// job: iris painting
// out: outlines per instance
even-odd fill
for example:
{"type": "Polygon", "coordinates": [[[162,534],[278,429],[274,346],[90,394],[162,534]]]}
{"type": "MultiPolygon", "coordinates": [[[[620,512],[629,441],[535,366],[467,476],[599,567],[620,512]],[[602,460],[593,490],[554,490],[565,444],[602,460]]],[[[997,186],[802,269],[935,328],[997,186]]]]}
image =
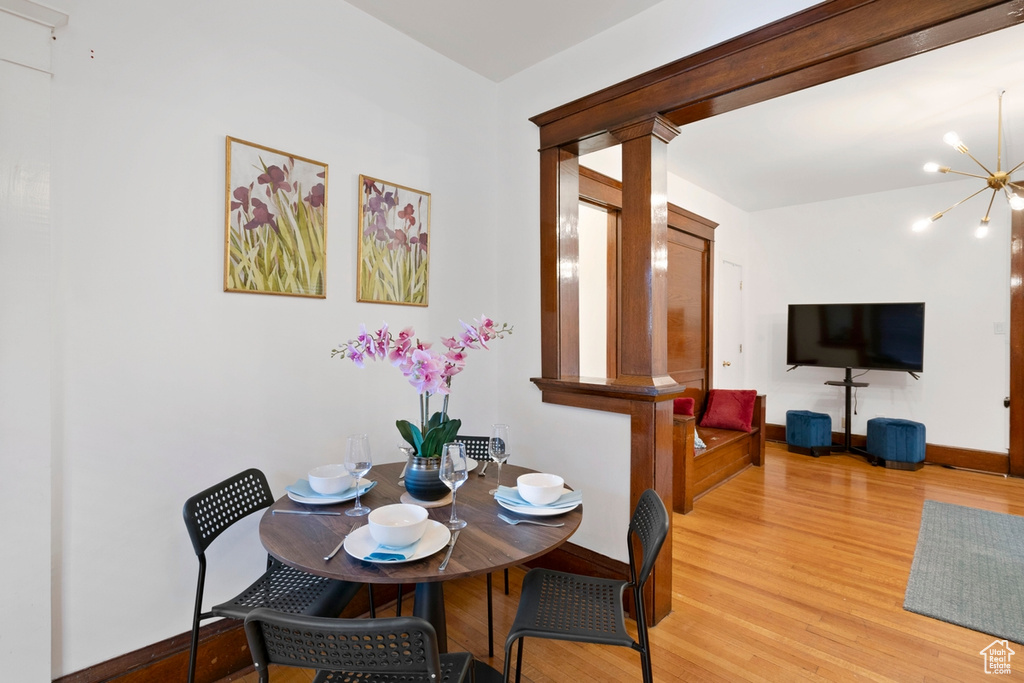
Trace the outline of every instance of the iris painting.
{"type": "Polygon", "coordinates": [[[357,288],[357,301],[426,306],[428,290],[430,195],[420,191],[360,175],[359,241],[359,270],[357,288]]]}
{"type": "Polygon", "coordinates": [[[224,291],[267,293],[325,298],[327,165],[249,142],[227,137],[227,207],[224,291]]]}

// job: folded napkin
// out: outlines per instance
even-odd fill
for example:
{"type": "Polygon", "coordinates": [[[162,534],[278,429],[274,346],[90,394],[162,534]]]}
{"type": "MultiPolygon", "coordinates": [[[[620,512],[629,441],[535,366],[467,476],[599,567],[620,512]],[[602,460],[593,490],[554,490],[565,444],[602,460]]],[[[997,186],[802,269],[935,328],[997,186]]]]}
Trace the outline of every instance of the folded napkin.
{"type": "Polygon", "coordinates": [[[395,547],[380,545],[372,552],[362,558],[367,561],[396,561],[407,560],[414,556],[423,537],[419,541],[404,547],[395,547]]]}
{"type": "Polygon", "coordinates": [[[513,505],[538,508],[539,509],[556,509],[576,507],[582,500],[582,491],[571,491],[563,494],[555,501],[549,504],[538,506],[528,502],[519,494],[517,488],[513,487],[499,486],[495,498],[503,502],[513,505]]]}
{"type": "MultiPolygon", "coordinates": [[[[354,487],[335,494],[322,494],[315,491],[311,488],[307,479],[300,479],[293,484],[285,487],[287,491],[298,496],[317,499],[329,500],[346,501],[354,497],[354,487]]],[[[359,492],[361,495],[377,484],[375,480],[361,486],[359,492]]]]}

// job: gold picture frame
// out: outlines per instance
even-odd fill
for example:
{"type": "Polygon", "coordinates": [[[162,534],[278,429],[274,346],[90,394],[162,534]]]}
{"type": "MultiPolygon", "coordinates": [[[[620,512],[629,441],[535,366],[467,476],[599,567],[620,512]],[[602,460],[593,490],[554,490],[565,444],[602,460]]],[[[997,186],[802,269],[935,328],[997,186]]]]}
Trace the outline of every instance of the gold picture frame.
{"type": "Polygon", "coordinates": [[[357,301],[417,306],[428,306],[429,261],[430,193],[363,175],[359,175],[357,301]]]}
{"type": "Polygon", "coordinates": [[[327,164],[254,143],[226,136],[225,258],[224,291],[326,298],[326,236],[328,169],[327,164]]]}

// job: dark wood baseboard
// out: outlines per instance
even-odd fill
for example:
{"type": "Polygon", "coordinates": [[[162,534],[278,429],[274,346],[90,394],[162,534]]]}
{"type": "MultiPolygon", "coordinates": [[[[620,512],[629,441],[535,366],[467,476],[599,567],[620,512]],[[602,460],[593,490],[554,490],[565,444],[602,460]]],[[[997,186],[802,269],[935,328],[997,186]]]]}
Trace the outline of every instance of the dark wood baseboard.
{"type": "MultiPolygon", "coordinates": [[[[186,680],[189,656],[190,632],[185,632],[154,644],[56,679],[53,683],[163,683],[186,680]]],[[[224,619],[201,626],[196,683],[211,683],[252,668],[252,662],[241,621],[224,619]]],[[[533,561],[529,565],[608,578],[628,578],[628,565],[573,544],[569,543],[533,561]]],[[[369,613],[368,591],[360,591],[343,612],[342,617],[357,617],[369,613]]],[[[378,607],[394,601],[397,596],[397,586],[379,584],[374,587],[374,599],[378,607]]]]}
{"type": "MultiPolygon", "coordinates": [[[[54,683],[166,683],[170,681],[186,681],[191,633],[189,631],[68,675],[55,679],[54,683]]],[[[212,683],[253,666],[242,624],[236,620],[223,619],[201,626],[196,675],[196,683],[212,683]]],[[[360,591],[340,615],[346,617],[356,617],[369,612],[368,591],[360,591]]],[[[374,588],[374,598],[378,605],[394,600],[397,595],[397,587],[381,585],[374,588]]]]}
{"type": "Polygon", "coordinates": [[[560,571],[583,574],[600,578],[619,579],[628,580],[629,574],[629,568],[627,563],[615,560],[572,543],[566,543],[558,548],[526,564],[530,568],[538,567],[560,571]]]}
{"type": "MultiPolygon", "coordinates": [[[[925,463],[973,470],[1004,475],[1009,474],[1009,453],[1003,453],[931,444],[926,444],[925,463]]],[[[770,424],[766,426],[766,436],[768,440],[781,443],[786,443],[785,425],[770,424]]],[[[866,436],[854,434],[851,437],[851,446],[862,449],[866,448],[866,436]]],[[[833,443],[843,443],[845,434],[833,432],[833,443]]]]}
{"type": "MultiPolygon", "coordinates": [[[[111,681],[122,683],[152,683],[186,680],[191,632],[187,632],[54,680],[54,683],[101,683],[111,681]]],[[[197,681],[214,681],[229,675],[239,668],[252,665],[241,623],[234,620],[221,620],[201,627],[199,648],[200,660],[197,665],[197,681]]]]}

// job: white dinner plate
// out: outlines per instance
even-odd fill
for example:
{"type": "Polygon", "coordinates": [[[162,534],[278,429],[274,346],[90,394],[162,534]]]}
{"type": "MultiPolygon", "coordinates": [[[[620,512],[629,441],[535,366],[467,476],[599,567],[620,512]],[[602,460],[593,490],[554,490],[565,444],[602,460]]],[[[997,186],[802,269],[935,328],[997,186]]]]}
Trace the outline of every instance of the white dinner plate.
{"type": "Polygon", "coordinates": [[[344,541],[343,547],[348,554],[356,559],[375,563],[386,564],[412,562],[429,556],[437,552],[446,546],[450,538],[451,533],[445,525],[435,520],[428,520],[428,525],[423,537],[419,541],[414,554],[407,559],[381,560],[364,560],[367,556],[378,550],[379,544],[371,535],[369,526],[364,525],[351,532],[344,541]]]}
{"type": "MultiPolygon", "coordinates": [[[[343,492],[335,495],[316,497],[303,496],[286,490],[287,495],[292,501],[308,505],[332,505],[354,500],[357,490],[353,487],[343,492]]],[[[362,495],[375,486],[377,482],[366,479],[359,479],[359,494],[362,495]]]]}
{"type": "MultiPolygon", "coordinates": [[[[566,513],[578,507],[582,501],[579,501],[570,507],[555,508],[545,507],[539,507],[527,505],[515,505],[495,498],[495,501],[502,507],[515,513],[527,516],[536,516],[540,517],[547,516],[554,516],[566,513]]],[[[569,489],[563,488],[562,495],[572,492],[569,489]]]]}

